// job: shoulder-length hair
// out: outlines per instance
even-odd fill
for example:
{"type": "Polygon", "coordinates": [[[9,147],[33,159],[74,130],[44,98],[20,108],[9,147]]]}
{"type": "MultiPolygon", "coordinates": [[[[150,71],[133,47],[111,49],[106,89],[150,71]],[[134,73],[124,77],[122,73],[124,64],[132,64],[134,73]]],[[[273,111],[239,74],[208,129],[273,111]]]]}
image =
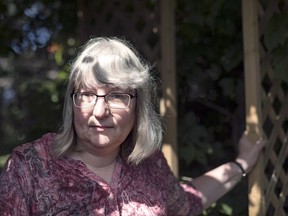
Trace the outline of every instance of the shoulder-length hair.
{"type": "Polygon", "coordinates": [[[123,89],[131,89],[137,92],[135,113],[136,111],[136,119],[134,127],[124,142],[121,146],[121,155],[127,162],[137,164],[155,152],[161,146],[162,138],[162,126],[158,115],[151,101],[152,96],[154,96],[156,88],[153,76],[150,75],[150,68],[148,64],[144,63],[136,51],[127,41],[116,38],[102,38],[95,38],[90,40],[84,45],[82,50],[71,66],[71,70],[70,74],[64,103],[63,116],[63,123],[61,128],[56,137],[56,141],[53,149],[56,156],[61,156],[72,150],[76,143],[76,135],[73,123],[73,102],[71,96],[74,90],[80,87],[92,87],[106,85],[123,89]]]}

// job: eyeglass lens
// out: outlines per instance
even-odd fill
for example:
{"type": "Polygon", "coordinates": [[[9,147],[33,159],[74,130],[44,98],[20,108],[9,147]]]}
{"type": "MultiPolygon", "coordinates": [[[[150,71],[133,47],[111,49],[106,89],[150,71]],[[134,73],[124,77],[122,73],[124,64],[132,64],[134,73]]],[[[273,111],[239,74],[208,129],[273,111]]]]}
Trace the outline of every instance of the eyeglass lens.
{"type": "Polygon", "coordinates": [[[95,106],[96,102],[100,97],[104,97],[104,99],[107,104],[110,108],[126,108],[128,107],[130,103],[131,95],[124,93],[115,93],[104,95],[98,95],[91,93],[82,92],[80,93],[74,93],[73,96],[73,100],[74,104],[76,107],[85,108],[89,108],[95,106]]]}

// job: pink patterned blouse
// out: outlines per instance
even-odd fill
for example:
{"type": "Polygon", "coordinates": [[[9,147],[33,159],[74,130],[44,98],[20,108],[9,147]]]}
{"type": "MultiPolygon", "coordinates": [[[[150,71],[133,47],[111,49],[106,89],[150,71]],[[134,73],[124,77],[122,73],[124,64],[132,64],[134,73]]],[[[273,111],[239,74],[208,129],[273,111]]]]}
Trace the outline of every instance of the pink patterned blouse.
{"type": "Polygon", "coordinates": [[[153,155],[138,166],[125,164],[121,159],[118,160],[113,175],[111,183],[107,184],[104,180],[88,170],[82,162],[65,157],[57,158],[53,157],[50,150],[55,138],[55,134],[50,133],[45,135],[40,139],[35,141],[18,147],[14,150],[6,164],[4,169],[0,176],[0,215],[11,215],[15,216],[36,215],[76,215],[107,215],[112,216],[120,215],[124,216],[181,215],[196,215],[201,213],[202,207],[198,191],[188,184],[179,184],[177,180],[172,174],[162,153],[158,152],[153,155]]]}

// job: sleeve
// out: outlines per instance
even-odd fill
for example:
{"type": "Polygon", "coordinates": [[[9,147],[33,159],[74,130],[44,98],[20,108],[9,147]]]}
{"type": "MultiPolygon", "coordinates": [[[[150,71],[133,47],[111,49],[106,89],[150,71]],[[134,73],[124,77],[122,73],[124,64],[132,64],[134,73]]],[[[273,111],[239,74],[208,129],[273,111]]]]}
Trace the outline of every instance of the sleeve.
{"type": "Polygon", "coordinates": [[[27,172],[24,166],[25,163],[21,163],[21,159],[13,152],[10,157],[6,163],[3,171],[0,176],[0,215],[6,216],[10,215],[15,216],[19,215],[24,216],[29,214],[27,206],[27,199],[28,195],[27,172]]]}
{"type": "Polygon", "coordinates": [[[191,185],[186,183],[180,183],[178,179],[174,175],[171,170],[162,152],[159,152],[156,157],[158,158],[157,161],[158,164],[161,168],[161,173],[163,177],[162,181],[165,182],[165,188],[167,196],[167,203],[168,215],[175,216],[189,216],[198,215],[202,213],[203,208],[199,192],[191,185]]]}

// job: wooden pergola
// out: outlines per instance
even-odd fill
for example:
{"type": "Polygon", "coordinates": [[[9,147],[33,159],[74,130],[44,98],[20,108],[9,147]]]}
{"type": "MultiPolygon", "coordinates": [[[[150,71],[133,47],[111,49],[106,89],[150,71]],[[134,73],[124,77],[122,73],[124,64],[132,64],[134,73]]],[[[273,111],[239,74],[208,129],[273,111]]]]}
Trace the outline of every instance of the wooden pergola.
{"type": "Polygon", "coordinates": [[[263,153],[257,165],[249,177],[249,215],[253,216],[260,215],[283,216],[288,214],[288,157],[287,134],[287,119],[288,115],[287,86],[280,78],[276,76],[272,63],[272,52],[265,48],[265,44],[261,38],[263,38],[265,27],[275,12],[279,14],[279,2],[270,0],[265,2],[265,6],[261,0],[242,0],[243,34],[245,75],[246,111],[246,126],[251,139],[254,140],[260,136],[265,137],[268,141],[263,153]]]}
{"type": "MultiPolygon", "coordinates": [[[[246,128],[251,139],[256,140],[259,136],[267,138],[268,143],[257,165],[249,176],[249,216],[261,216],[268,215],[283,216],[288,214],[288,168],[287,121],[288,109],[287,90],[282,81],[277,78],[270,63],[272,54],[265,49],[261,41],[263,27],[277,9],[277,1],[271,0],[266,0],[266,7],[262,7],[261,0],[242,0],[243,33],[245,78],[246,108],[246,128]],[[274,107],[276,99],[281,106],[274,107]]],[[[143,1],[135,1],[123,0],[119,6],[111,1],[95,1],[79,0],[80,10],[79,15],[80,25],[80,34],[83,40],[87,40],[87,35],[95,36],[100,35],[110,35],[121,36],[125,33],[126,38],[131,41],[142,54],[152,63],[156,62],[157,71],[161,71],[160,75],[162,82],[161,91],[160,112],[165,122],[166,128],[163,144],[163,151],[174,174],[178,177],[177,140],[177,111],[176,90],[175,41],[174,18],[174,0],[158,0],[153,8],[147,8],[143,1]]]]}

